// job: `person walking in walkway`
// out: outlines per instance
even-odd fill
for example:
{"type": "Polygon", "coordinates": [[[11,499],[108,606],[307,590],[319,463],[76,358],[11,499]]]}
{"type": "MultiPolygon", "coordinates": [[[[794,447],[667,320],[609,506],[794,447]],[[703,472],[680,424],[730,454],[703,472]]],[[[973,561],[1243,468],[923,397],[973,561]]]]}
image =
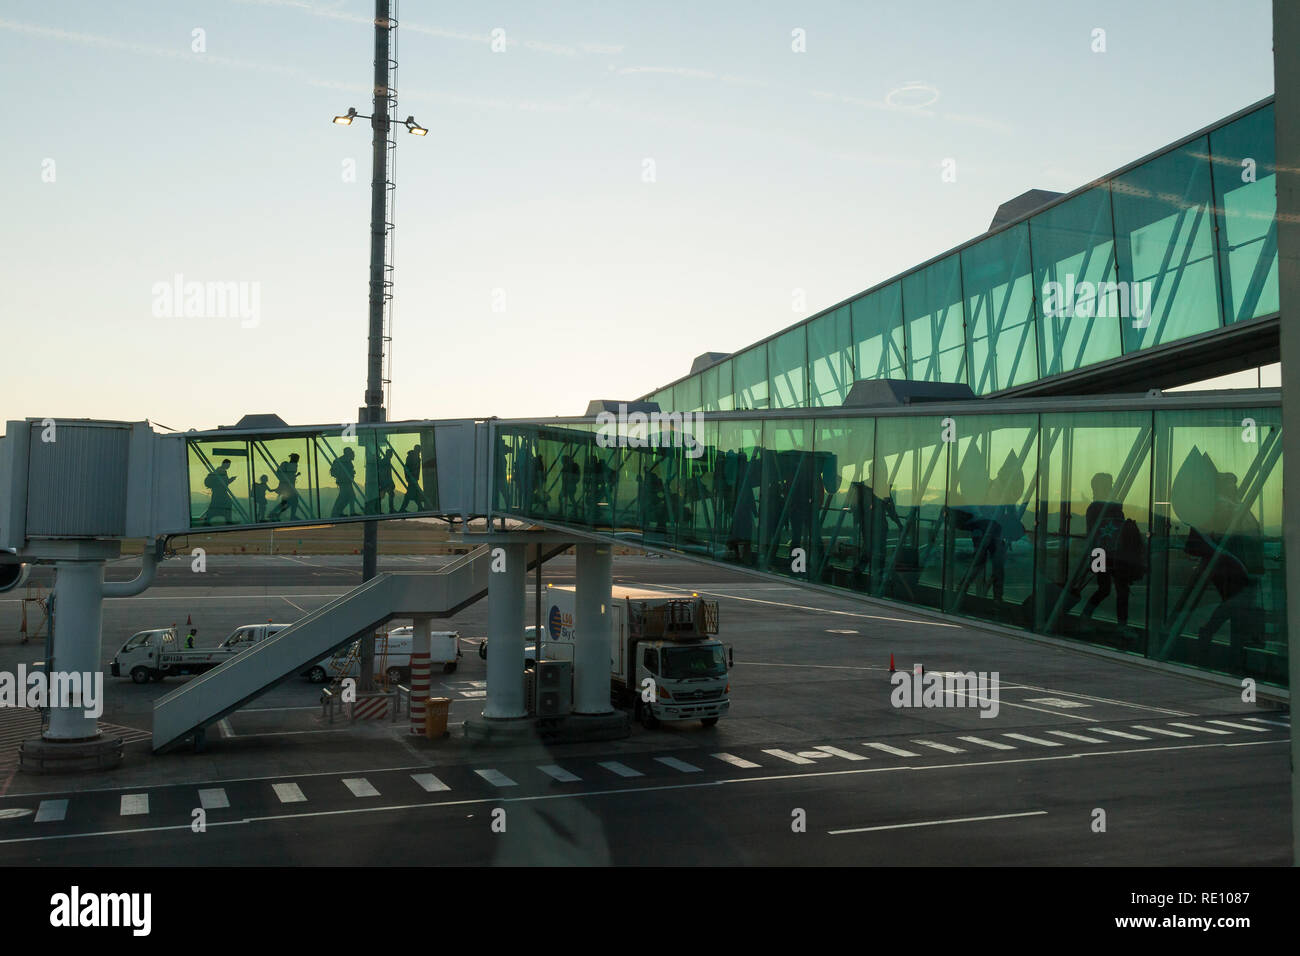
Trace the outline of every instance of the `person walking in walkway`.
{"type": "Polygon", "coordinates": [[[275,472],[279,481],[276,490],[279,500],[272,517],[273,520],[283,520],[285,513],[288,512],[289,520],[296,520],[299,515],[299,495],[296,486],[300,457],[298,453],[291,453],[288,459],[279,463],[276,467],[275,472]]]}
{"type": "Polygon", "coordinates": [[[396,511],[395,502],[395,487],[393,461],[394,451],[390,446],[378,461],[377,467],[378,500],[381,507],[385,495],[388,499],[387,513],[396,511]]]}
{"type": "Polygon", "coordinates": [[[354,513],[356,505],[354,486],[356,470],[354,461],[356,452],[349,446],[344,452],[331,463],[330,470],[331,476],[335,481],[338,490],[334,506],[331,513],[332,517],[350,516],[354,513]]]}
{"type": "Polygon", "coordinates": [[[209,507],[201,518],[202,523],[209,525],[213,524],[216,518],[220,518],[222,524],[233,524],[232,512],[234,505],[234,499],[228,487],[237,479],[229,475],[231,459],[224,459],[219,467],[203,479],[205,484],[210,489],[211,495],[209,507]]]}
{"type": "Polygon", "coordinates": [[[424,496],[420,486],[421,470],[421,446],[417,443],[406,455],[404,461],[404,475],[406,483],[406,489],[403,501],[398,511],[404,514],[408,503],[414,503],[416,512],[427,510],[424,496]]]}
{"type": "Polygon", "coordinates": [[[1125,517],[1121,503],[1110,500],[1113,494],[1113,476],[1107,473],[1096,473],[1092,480],[1093,501],[1088,507],[1085,514],[1086,541],[1091,542],[1092,553],[1088,560],[1097,580],[1097,588],[1082,610],[1081,617],[1089,621],[1097,608],[1114,590],[1116,598],[1116,617],[1119,627],[1126,637],[1132,636],[1128,623],[1131,586],[1133,582],[1133,556],[1125,553],[1123,541],[1125,517]]]}

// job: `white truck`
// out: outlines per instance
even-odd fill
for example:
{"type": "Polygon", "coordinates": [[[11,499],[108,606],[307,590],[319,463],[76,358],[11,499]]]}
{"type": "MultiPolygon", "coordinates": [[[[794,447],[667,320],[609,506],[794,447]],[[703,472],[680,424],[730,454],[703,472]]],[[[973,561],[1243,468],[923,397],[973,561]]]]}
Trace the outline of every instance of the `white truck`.
{"type": "MultiPolygon", "coordinates": [[[[390,683],[395,683],[410,675],[410,660],[413,642],[413,626],[396,627],[384,634],[377,634],[375,644],[375,675],[385,674],[390,683]]],[[[359,677],[360,669],[358,641],[339,649],[334,655],[318,660],[301,674],[313,683],[322,683],[333,677],[359,677]]],[[[454,673],[461,655],[458,631],[430,631],[430,664],[441,664],[444,673],[454,673]]]]}
{"type": "MultiPolygon", "coordinates": [[[[700,720],[707,728],[729,712],[731,652],[716,636],[718,629],[718,604],[695,595],[617,587],[613,588],[610,658],[611,701],[618,708],[633,711],[637,720],[649,728],[661,721],[700,720]]],[[[565,587],[549,587],[546,592],[542,659],[572,660],[576,629],[574,589],[565,587]]]]}
{"type": "Polygon", "coordinates": [[[290,625],[269,622],[264,624],[242,626],[236,629],[215,648],[182,648],[178,642],[176,626],[139,631],[125,642],[111,661],[111,672],[114,677],[129,676],[137,684],[163,680],[167,676],[199,674],[216,666],[290,625]]]}

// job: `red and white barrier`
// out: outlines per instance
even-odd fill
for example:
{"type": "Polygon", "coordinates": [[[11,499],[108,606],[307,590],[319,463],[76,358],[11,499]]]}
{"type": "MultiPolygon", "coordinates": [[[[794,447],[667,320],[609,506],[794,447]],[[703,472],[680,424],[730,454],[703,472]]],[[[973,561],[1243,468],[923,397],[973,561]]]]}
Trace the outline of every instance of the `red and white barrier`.
{"type": "Polygon", "coordinates": [[[389,714],[389,704],[390,698],[386,695],[359,697],[351,706],[351,720],[363,719],[370,720],[387,718],[389,714]]]}
{"type": "Polygon", "coordinates": [[[413,652],[411,656],[411,677],[410,698],[411,734],[423,736],[425,732],[426,712],[426,701],[429,695],[431,672],[430,653],[426,651],[422,653],[413,652]]]}

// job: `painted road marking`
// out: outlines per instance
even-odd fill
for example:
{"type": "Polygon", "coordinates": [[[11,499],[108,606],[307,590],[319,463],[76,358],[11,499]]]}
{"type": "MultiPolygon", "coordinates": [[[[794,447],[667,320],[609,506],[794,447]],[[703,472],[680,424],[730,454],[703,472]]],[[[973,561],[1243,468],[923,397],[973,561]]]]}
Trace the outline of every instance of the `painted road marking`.
{"type": "Polygon", "coordinates": [[[17,819],[32,814],[32,810],[28,808],[5,808],[0,810],[0,820],[17,819]]]}
{"type": "Polygon", "coordinates": [[[916,744],[949,753],[961,753],[966,752],[961,748],[953,747],[953,746],[933,741],[921,739],[915,739],[911,741],[916,744]]]}
{"type": "Polygon", "coordinates": [[[1005,733],[1003,736],[1022,741],[1036,744],[1044,746],[1055,747],[1062,745],[1057,741],[1047,740],[1017,733],[1005,733]]]}
{"type": "Polygon", "coordinates": [[[517,783],[502,773],[494,769],[476,769],[474,772],[486,781],[494,786],[501,787],[517,786],[517,783]]]}
{"type": "Polygon", "coordinates": [[[1048,814],[1046,810],[951,819],[945,820],[935,820],[912,823],[858,828],[834,830],[826,831],[832,835],[871,832],[909,828],[933,826],[962,823],[1016,818],[1048,814]]]}
{"type": "Polygon", "coordinates": [[[1134,725],[1134,729],[1141,730],[1157,734],[1181,738],[1189,738],[1193,735],[1156,727],[1141,725],[1134,725]]]}
{"type": "Polygon", "coordinates": [[[1145,736],[1132,734],[1122,731],[1106,728],[1095,727],[1088,728],[1091,732],[1104,734],[1124,739],[1137,740],[1148,740],[1151,738],[1145,736]]]}
{"type": "Polygon", "coordinates": [[[1219,735],[1230,735],[1231,731],[1224,730],[1181,722],[1171,722],[1170,726],[1180,727],[1181,728],[1198,732],[1209,733],[1219,735]]]}
{"type": "Polygon", "coordinates": [[[1025,698],[1029,703],[1040,703],[1048,706],[1057,707],[1065,709],[1072,708],[1084,708],[1092,705],[1078,701],[1052,697],[1044,697],[1040,698],[1025,698]]]}
{"type": "Polygon", "coordinates": [[[715,753],[710,756],[740,768],[745,769],[757,768],[761,766],[760,764],[738,757],[728,753],[715,753]]]}
{"type": "Polygon", "coordinates": [[[824,745],[815,747],[816,750],[852,761],[861,761],[870,759],[862,755],[837,748],[833,746],[824,745]]]}
{"type": "Polygon", "coordinates": [[[633,769],[618,761],[605,761],[598,764],[600,766],[622,777],[635,777],[642,776],[642,773],[633,769]]]}
{"type": "Polygon", "coordinates": [[[780,749],[765,749],[763,752],[789,762],[796,764],[813,764],[814,760],[796,755],[780,749]]]}
{"type": "Polygon", "coordinates": [[[201,807],[205,810],[227,808],[230,806],[226,791],[222,788],[211,788],[198,790],[201,807]]]}
{"type": "Polygon", "coordinates": [[[55,800],[45,800],[40,802],[34,821],[36,823],[61,821],[65,820],[69,801],[65,799],[57,799],[55,800]]]}
{"type": "Polygon", "coordinates": [[[690,773],[695,772],[701,772],[701,768],[672,757],[656,757],[655,760],[667,766],[682,772],[690,773]]]}
{"type": "Polygon", "coordinates": [[[279,783],[271,785],[278,799],[283,803],[306,802],[307,799],[298,784],[294,783],[279,783]]]}
{"type": "Polygon", "coordinates": [[[366,778],[344,778],[342,782],[354,796],[359,798],[363,797],[380,796],[379,792],[366,778]]]}
{"type": "Polygon", "coordinates": [[[143,794],[125,794],[120,797],[120,815],[148,815],[149,809],[148,793],[143,794]]]}
{"type": "Polygon", "coordinates": [[[568,771],[557,765],[542,765],[538,767],[541,771],[559,782],[571,782],[580,781],[580,777],[568,771]]]}
{"type": "Polygon", "coordinates": [[[920,755],[914,752],[890,746],[885,744],[872,742],[864,742],[863,745],[869,747],[897,756],[908,757],[915,757],[920,755]]]}
{"type": "Polygon", "coordinates": [[[1014,746],[1001,743],[974,736],[961,736],[957,738],[970,743],[971,743],[999,750],[1012,750],[1016,749],[1014,746]]]}
{"type": "Polygon", "coordinates": [[[1087,743],[1102,743],[1106,742],[1102,738],[1090,737],[1065,731],[1053,730],[1049,730],[1047,733],[1069,739],[1087,743]]]}
{"type": "Polygon", "coordinates": [[[1290,728],[1290,723],[1286,722],[1255,717],[1248,717],[1244,719],[1260,723],[1268,724],[1280,727],[1290,728]]]}
{"type": "Polygon", "coordinates": [[[446,791],[450,789],[449,786],[430,773],[410,774],[411,779],[427,792],[446,791]]]}
{"type": "Polygon", "coordinates": [[[1257,732],[1269,732],[1267,729],[1220,719],[1206,720],[1206,722],[1220,726],[1257,732]]]}

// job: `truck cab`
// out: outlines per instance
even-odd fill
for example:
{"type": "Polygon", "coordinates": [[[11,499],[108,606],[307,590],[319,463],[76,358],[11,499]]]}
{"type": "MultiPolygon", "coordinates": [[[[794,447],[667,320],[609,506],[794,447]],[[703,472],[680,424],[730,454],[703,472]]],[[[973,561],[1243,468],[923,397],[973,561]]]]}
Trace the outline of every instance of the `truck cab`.
{"type": "Polygon", "coordinates": [[[224,650],[235,653],[240,652],[288,627],[288,624],[277,624],[268,622],[264,624],[242,626],[237,628],[224,640],[218,646],[218,650],[224,650]]]}
{"type": "Polygon", "coordinates": [[[176,646],[175,628],[159,628],[140,631],[130,637],[121,647],[111,662],[110,669],[113,676],[131,675],[137,684],[162,678],[153,675],[163,673],[161,662],[162,656],[174,650],[176,646]]]}
{"type": "Polygon", "coordinates": [[[708,638],[696,641],[662,640],[639,641],[634,690],[639,691],[637,713],[643,725],[650,726],[661,720],[669,721],[699,719],[706,726],[712,726],[729,711],[728,651],[720,641],[708,638]],[[653,690],[653,701],[644,699],[653,690]]]}

